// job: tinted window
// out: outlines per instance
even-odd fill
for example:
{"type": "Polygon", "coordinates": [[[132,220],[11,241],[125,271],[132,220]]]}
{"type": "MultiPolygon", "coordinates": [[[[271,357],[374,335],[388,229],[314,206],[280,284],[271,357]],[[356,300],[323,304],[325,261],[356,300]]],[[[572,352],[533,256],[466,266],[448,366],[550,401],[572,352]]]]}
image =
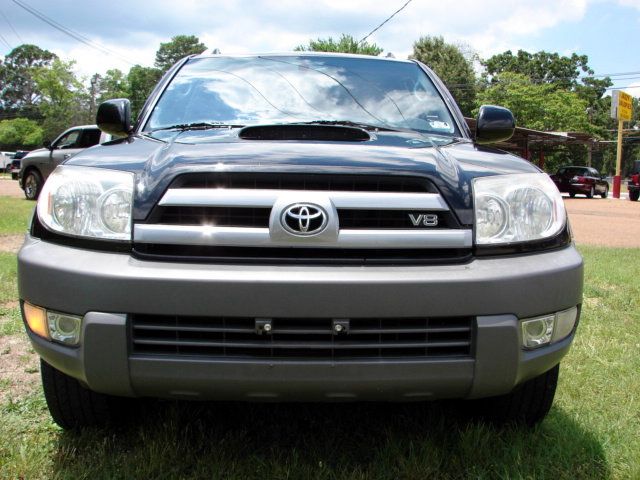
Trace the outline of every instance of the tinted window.
{"type": "Polygon", "coordinates": [[[78,148],[78,141],[80,136],[81,130],[73,130],[60,138],[56,143],[55,148],[65,149],[72,148],[78,148]]]}
{"type": "Polygon", "coordinates": [[[590,174],[588,169],[583,167],[567,167],[559,170],[559,174],[564,175],[569,175],[573,176],[580,175],[588,175],[590,174]]]}
{"type": "Polygon", "coordinates": [[[98,144],[100,140],[101,131],[98,129],[85,129],[82,136],[80,143],[80,148],[87,148],[98,144]]]}
{"type": "Polygon", "coordinates": [[[387,61],[378,59],[311,56],[265,56],[254,58],[200,58],[189,61],[179,72],[165,91],[152,113],[144,130],[149,130],[179,124],[199,122],[211,122],[239,125],[306,122],[321,120],[349,121],[385,127],[405,128],[451,136],[458,133],[451,115],[432,82],[416,63],[409,62],[387,61]]]}

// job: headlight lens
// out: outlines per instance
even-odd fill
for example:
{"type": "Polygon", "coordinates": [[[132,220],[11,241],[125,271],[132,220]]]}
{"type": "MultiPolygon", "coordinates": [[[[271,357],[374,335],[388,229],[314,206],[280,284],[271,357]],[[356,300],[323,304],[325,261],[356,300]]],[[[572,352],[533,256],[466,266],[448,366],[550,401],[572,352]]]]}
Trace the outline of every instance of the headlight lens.
{"type": "Polygon", "coordinates": [[[38,217],[41,223],[50,230],[63,234],[82,237],[123,241],[131,241],[131,217],[134,177],[132,173],[90,167],[60,166],[50,176],[44,186],[39,198],[37,209],[38,217]]]}
{"type": "Polygon", "coordinates": [[[476,244],[481,245],[522,242],[550,238],[561,232],[566,223],[566,214],[561,195],[551,179],[543,173],[492,176],[476,178],[473,183],[474,190],[476,230],[476,244]]]}

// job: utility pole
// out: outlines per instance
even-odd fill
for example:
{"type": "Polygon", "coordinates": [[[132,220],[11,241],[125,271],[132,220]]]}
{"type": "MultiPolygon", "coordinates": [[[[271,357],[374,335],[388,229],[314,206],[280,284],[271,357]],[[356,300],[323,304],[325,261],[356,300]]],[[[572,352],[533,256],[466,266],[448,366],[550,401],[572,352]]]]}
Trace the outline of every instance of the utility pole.
{"type": "Polygon", "coordinates": [[[621,178],[622,156],[622,146],[624,123],[626,121],[630,121],[632,117],[632,99],[630,95],[620,90],[614,90],[612,93],[611,117],[618,120],[617,151],[616,164],[616,170],[613,182],[613,197],[619,199],[620,197],[621,178]]]}

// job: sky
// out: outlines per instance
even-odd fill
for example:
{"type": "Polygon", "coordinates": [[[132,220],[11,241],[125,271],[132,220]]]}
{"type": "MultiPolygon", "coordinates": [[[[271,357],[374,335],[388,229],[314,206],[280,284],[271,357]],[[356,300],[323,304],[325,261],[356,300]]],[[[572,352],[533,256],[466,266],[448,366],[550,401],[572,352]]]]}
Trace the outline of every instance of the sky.
{"type": "MultiPolygon", "coordinates": [[[[0,55],[6,55],[14,47],[23,43],[32,43],[54,52],[65,60],[76,60],[76,72],[86,77],[115,67],[127,72],[133,63],[152,67],[159,44],[178,34],[194,34],[211,49],[217,48],[224,54],[260,53],[288,51],[315,38],[338,37],[343,32],[360,39],[405,4],[406,0],[273,0],[214,1],[200,0],[112,0],[108,3],[89,0],[0,0],[0,55]],[[33,8],[58,24],[101,46],[95,49],[61,32],[22,8],[19,3],[33,8]]],[[[442,35],[448,42],[458,44],[469,54],[475,52],[482,58],[509,50],[523,49],[530,52],[544,50],[569,55],[574,52],[587,55],[596,75],[613,74],[614,86],[640,98],[640,56],[638,47],[640,28],[640,0],[454,0],[411,0],[407,6],[368,39],[400,59],[411,54],[413,42],[423,35],[442,35]]]]}

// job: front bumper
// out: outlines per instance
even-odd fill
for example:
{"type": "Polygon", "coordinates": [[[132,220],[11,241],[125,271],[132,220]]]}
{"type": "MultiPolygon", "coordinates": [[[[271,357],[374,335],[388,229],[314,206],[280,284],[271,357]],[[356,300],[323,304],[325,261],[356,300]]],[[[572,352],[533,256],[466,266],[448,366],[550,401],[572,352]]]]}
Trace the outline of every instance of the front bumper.
{"type": "Polygon", "coordinates": [[[470,264],[408,267],[358,267],[183,264],[139,261],[125,254],[97,252],[55,245],[28,237],[18,256],[20,299],[45,308],[85,316],[80,348],[71,348],[49,342],[30,333],[34,347],[47,362],[99,392],[127,396],[153,396],[178,398],[314,400],[345,399],[390,400],[444,398],[473,398],[506,393],[519,383],[540,374],[556,365],[568,350],[573,336],[553,345],[530,351],[522,350],[519,319],[555,312],[581,304],[582,295],[582,259],[573,246],[552,252],[508,257],[475,259],[470,264]],[[135,355],[129,352],[128,314],[265,317],[328,318],[446,316],[475,316],[474,354],[469,357],[386,360],[315,361],[311,360],[251,360],[135,355]]]}

